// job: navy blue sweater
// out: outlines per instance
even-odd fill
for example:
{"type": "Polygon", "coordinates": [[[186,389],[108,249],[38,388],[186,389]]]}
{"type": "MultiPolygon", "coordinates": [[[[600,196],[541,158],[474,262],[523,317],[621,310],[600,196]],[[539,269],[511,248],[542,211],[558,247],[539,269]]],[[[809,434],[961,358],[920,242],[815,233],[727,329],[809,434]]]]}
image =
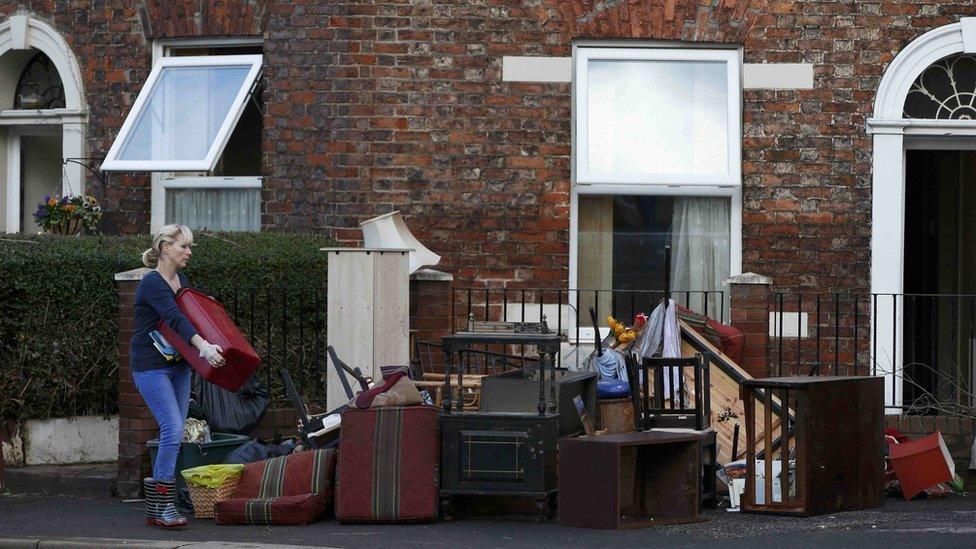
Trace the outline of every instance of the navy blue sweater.
{"type": "MultiPolygon", "coordinates": [[[[158,271],[153,270],[140,281],[135,294],[133,335],[130,341],[130,366],[133,371],[143,371],[171,366],[154,346],[149,334],[155,330],[160,319],[164,319],[169,326],[188,342],[197,332],[187,318],[182,314],[175,301],[176,294],[158,271]]],[[[189,285],[186,277],[182,273],[177,273],[182,287],[189,285]]],[[[181,365],[186,363],[181,361],[181,365]]]]}

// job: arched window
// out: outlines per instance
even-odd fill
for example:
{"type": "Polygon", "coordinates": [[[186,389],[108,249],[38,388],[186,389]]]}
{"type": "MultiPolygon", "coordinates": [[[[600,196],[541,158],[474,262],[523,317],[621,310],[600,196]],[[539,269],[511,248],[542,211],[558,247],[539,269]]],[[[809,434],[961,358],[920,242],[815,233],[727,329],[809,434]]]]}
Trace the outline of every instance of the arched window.
{"type": "Polygon", "coordinates": [[[28,62],[22,71],[16,87],[14,98],[14,109],[21,109],[28,110],[65,108],[65,101],[63,84],[56,68],[49,57],[42,52],[37,52],[28,62]]]}
{"type": "Polygon", "coordinates": [[[976,55],[964,53],[946,57],[934,63],[924,70],[912,85],[906,98],[904,108],[904,117],[918,119],[935,119],[976,120],[976,55]]]}

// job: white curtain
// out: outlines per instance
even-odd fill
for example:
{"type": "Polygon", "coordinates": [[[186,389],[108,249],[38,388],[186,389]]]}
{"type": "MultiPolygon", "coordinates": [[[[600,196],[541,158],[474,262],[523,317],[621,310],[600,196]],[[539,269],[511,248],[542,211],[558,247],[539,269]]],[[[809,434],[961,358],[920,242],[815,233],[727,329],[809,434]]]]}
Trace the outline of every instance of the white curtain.
{"type": "Polygon", "coordinates": [[[254,188],[244,189],[167,189],[166,223],[182,223],[193,229],[205,228],[214,231],[260,231],[260,213],[261,189],[254,188]]]}
{"type": "MultiPolygon", "coordinates": [[[[730,273],[730,199],[722,197],[677,197],[674,201],[674,209],[671,228],[672,250],[671,289],[693,291],[689,299],[691,309],[717,319],[721,317],[722,301],[717,291],[725,291],[724,300],[727,305],[729,299],[726,287],[726,280],[730,273]],[[706,312],[703,291],[708,291],[708,308],[706,312]]],[[[679,304],[683,301],[685,295],[678,294],[679,304]]]]}

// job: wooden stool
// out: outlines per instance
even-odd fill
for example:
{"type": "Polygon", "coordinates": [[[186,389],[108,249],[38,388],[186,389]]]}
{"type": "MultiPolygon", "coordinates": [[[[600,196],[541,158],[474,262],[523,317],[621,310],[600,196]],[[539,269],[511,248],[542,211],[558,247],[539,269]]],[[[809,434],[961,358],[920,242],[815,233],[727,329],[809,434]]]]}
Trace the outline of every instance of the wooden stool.
{"type": "Polygon", "coordinates": [[[607,434],[618,434],[630,432],[634,430],[634,410],[630,397],[625,397],[621,398],[597,400],[599,412],[600,425],[599,429],[605,429],[607,434]]]}

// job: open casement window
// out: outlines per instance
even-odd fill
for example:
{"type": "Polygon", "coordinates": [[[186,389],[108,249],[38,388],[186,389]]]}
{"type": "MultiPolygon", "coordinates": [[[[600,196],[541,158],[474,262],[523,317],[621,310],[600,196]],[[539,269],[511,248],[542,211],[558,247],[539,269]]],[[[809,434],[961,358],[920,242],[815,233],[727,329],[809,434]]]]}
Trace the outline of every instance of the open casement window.
{"type": "Polygon", "coordinates": [[[673,291],[673,300],[714,318],[728,321],[727,277],[741,271],[741,114],[740,51],[728,49],[683,49],[664,47],[633,47],[595,42],[574,45],[574,115],[573,158],[574,175],[571,236],[571,285],[582,290],[577,305],[581,313],[595,305],[603,327],[608,314],[616,313],[620,321],[630,323],[635,312],[650,313],[667,286],[673,291]],[[665,273],[664,246],[671,244],[670,274],[665,273]],[[614,294],[584,290],[614,290],[614,294]]]}
{"type": "Polygon", "coordinates": [[[214,56],[166,57],[157,61],[126,119],[102,166],[106,171],[165,171],[170,172],[213,171],[243,112],[261,69],[263,58],[259,55],[224,55],[214,56]]]}

